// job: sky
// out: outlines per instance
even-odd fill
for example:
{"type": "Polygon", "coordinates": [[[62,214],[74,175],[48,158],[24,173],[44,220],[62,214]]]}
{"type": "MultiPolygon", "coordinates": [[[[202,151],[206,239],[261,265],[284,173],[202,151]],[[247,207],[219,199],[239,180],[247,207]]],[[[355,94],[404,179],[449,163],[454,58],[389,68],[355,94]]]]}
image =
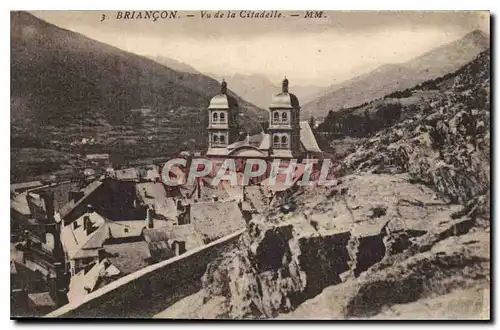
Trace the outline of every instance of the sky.
{"type": "MultiPolygon", "coordinates": [[[[311,84],[324,86],[340,82],[377,68],[383,64],[404,62],[443,44],[453,41],[477,28],[489,33],[489,12],[449,12],[338,12],[326,11],[323,18],[303,18],[304,11],[281,11],[281,18],[239,18],[239,11],[234,11],[237,18],[201,18],[200,11],[180,12],[177,19],[117,19],[118,12],[84,11],[31,11],[34,15],[48,22],[133,53],[149,56],[166,56],[188,64],[202,72],[228,76],[236,74],[263,74],[279,84],[285,74],[290,81],[300,84],[311,84]],[[103,13],[107,18],[101,22],[103,13]],[[300,17],[290,17],[297,13],[300,17]]],[[[227,16],[227,10],[220,11],[227,16]]]]}

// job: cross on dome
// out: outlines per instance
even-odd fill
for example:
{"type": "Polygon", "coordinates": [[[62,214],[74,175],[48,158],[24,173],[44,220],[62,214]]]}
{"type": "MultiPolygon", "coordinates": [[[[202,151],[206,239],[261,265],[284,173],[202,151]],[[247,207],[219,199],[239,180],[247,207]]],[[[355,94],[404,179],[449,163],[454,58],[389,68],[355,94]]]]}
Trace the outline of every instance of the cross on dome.
{"type": "Polygon", "coordinates": [[[226,94],[227,92],[227,84],[224,78],[223,79],[221,85],[221,94],[226,94]]]}
{"type": "Polygon", "coordinates": [[[283,82],[282,83],[282,92],[284,93],[288,93],[288,86],[289,82],[287,78],[286,77],[285,75],[283,82]]]}

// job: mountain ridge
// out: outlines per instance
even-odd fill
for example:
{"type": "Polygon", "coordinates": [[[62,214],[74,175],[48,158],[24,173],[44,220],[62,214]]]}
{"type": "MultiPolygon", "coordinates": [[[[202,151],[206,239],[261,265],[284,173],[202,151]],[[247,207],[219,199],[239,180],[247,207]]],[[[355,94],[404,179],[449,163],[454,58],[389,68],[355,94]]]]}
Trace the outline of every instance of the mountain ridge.
{"type": "MultiPolygon", "coordinates": [[[[11,179],[22,180],[63,168],[75,168],[75,164],[68,166],[76,154],[105,153],[129,160],[170,156],[184,150],[196,151],[205,148],[207,143],[206,133],[207,109],[211,98],[220,93],[220,83],[204,75],[176,71],[152,60],[97,41],[75,32],[57,27],[25,12],[11,12],[11,164],[13,169],[11,179]],[[91,146],[81,141],[92,141],[91,146]],[[33,150],[44,150],[34,154],[33,150]]],[[[242,114],[239,118],[243,129],[250,132],[261,130],[260,117],[267,118],[267,112],[244,100],[229,89],[228,94],[237,99],[242,114]]]]}
{"type": "MultiPolygon", "coordinates": [[[[215,80],[204,75],[176,71],[143,56],[127,52],[89,38],[81,34],[57,27],[25,12],[11,12],[11,114],[16,133],[34,130],[48,140],[63,136],[64,128],[73,128],[67,135],[75,135],[74,128],[82,123],[75,123],[75,117],[90,125],[90,133],[94,133],[93,127],[107,129],[124,125],[133,130],[135,125],[144,124],[139,120],[131,120],[133,109],[150,108],[161,119],[175,120],[175,115],[183,116],[188,112],[199,115],[199,111],[205,110],[211,97],[220,93],[220,84],[215,80]],[[50,132],[51,127],[57,128],[60,132],[50,132]]],[[[244,113],[255,119],[258,113],[263,114],[263,110],[249,103],[230,90],[229,94],[236,97],[244,113]]]]}
{"type": "MultiPolygon", "coordinates": [[[[230,87],[239,95],[240,95],[245,99],[262,108],[267,108],[271,101],[273,94],[278,94],[281,90],[281,80],[274,82],[264,74],[257,73],[249,74],[243,74],[237,73],[233,75],[223,77],[213,73],[208,73],[208,75],[218,80],[225,79],[230,87]]],[[[289,77],[290,83],[290,92],[294,93],[298,98],[301,104],[306,103],[323,90],[325,87],[308,84],[306,85],[295,84],[293,79],[289,77]]]]}
{"type": "Polygon", "coordinates": [[[454,71],[470,61],[483,51],[489,48],[489,36],[481,30],[475,30],[452,42],[437,47],[408,61],[401,63],[391,63],[383,65],[374,70],[360,75],[349,80],[329,87],[329,92],[304,105],[301,114],[304,119],[312,115],[318,117],[324,117],[329,110],[337,111],[342,108],[353,107],[376,99],[399,90],[403,90],[454,71]]]}

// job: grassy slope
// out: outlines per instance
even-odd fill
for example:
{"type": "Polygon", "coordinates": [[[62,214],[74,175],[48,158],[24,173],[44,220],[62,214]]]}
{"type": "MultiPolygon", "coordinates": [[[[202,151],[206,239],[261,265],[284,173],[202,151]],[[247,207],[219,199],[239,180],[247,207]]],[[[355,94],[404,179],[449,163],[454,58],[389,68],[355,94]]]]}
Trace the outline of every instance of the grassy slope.
{"type": "MultiPolygon", "coordinates": [[[[203,75],[176,71],[149,59],[123,51],[45,22],[25,12],[11,12],[11,146],[15,148],[42,148],[69,151],[68,146],[74,138],[95,137],[98,151],[106,152],[115,151],[137,156],[154,156],[177,151],[185,147],[186,142],[202,147],[205,142],[205,127],[206,108],[211,97],[219,93],[221,85],[213,79],[203,75]],[[151,111],[130,111],[146,108],[151,111]]],[[[231,93],[237,99],[244,114],[242,118],[246,129],[258,129],[257,115],[267,116],[265,112],[231,93]]]]}

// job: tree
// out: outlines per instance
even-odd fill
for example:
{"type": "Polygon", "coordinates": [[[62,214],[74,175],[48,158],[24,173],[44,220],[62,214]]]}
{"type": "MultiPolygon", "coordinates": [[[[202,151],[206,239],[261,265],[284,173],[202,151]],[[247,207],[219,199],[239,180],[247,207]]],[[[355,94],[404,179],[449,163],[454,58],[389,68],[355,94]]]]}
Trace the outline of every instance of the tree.
{"type": "Polygon", "coordinates": [[[314,116],[311,116],[309,120],[309,124],[311,128],[314,128],[315,126],[315,120],[314,116]]]}

